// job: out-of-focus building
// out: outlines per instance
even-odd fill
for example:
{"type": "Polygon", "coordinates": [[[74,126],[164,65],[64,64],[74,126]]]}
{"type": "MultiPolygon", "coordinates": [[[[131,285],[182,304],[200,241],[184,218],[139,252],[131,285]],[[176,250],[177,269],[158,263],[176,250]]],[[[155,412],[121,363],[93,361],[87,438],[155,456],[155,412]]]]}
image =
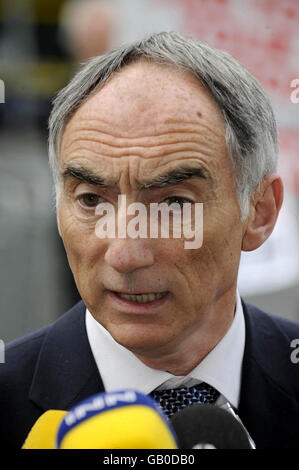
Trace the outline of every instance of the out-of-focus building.
{"type": "Polygon", "coordinates": [[[69,307],[78,296],[76,292],[60,239],[57,234],[53,201],[51,177],[47,159],[47,121],[53,96],[66,83],[70,75],[70,61],[60,46],[57,36],[59,13],[63,0],[42,1],[32,0],[0,0],[0,78],[5,85],[5,102],[0,105],[0,281],[1,288],[0,301],[0,338],[7,341],[47,324],[69,307]]]}

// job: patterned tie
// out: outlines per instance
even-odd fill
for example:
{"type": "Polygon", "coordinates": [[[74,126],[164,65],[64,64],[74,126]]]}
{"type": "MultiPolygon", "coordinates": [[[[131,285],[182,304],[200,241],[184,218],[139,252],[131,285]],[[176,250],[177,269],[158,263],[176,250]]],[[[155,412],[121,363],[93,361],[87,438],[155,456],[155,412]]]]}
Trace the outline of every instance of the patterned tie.
{"type": "Polygon", "coordinates": [[[199,384],[188,388],[187,387],[174,389],[158,390],[151,392],[151,394],[158,404],[164,413],[168,418],[181,409],[196,404],[215,403],[220,394],[211,386],[203,382],[199,384]]]}

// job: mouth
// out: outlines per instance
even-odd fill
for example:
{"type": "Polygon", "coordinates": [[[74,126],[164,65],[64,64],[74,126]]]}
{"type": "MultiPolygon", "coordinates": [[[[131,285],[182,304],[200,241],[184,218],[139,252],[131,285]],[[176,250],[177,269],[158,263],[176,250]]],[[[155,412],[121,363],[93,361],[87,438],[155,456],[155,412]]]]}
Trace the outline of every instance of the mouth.
{"type": "Polygon", "coordinates": [[[127,314],[151,314],[159,312],[165,305],[170,299],[170,292],[168,291],[161,292],[137,293],[132,294],[128,293],[113,291],[108,291],[108,296],[113,305],[119,312],[127,314]]]}
{"type": "Polygon", "coordinates": [[[129,294],[117,292],[113,292],[116,296],[122,299],[124,299],[128,301],[140,304],[143,304],[153,302],[162,298],[168,294],[168,290],[164,292],[160,293],[151,293],[133,294],[129,294]]]}

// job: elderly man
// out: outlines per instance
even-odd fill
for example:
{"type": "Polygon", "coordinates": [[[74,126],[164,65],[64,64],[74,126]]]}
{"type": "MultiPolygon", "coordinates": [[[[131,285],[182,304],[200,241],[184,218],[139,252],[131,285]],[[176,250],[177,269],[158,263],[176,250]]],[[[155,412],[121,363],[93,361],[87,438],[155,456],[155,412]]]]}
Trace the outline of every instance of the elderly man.
{"type": "Polygon", "coordinates": [[[90,61],[57,96],[50,120],[49,152],[56,187],[58,227],[82,301],[53,324],[9,345],[6,352],[6,364],[1,367],[1,419],[8,445],[20,447],[33,422],[47,409],[66,409],[96,392],[133,388],[162,400],[169,416],[177,411],[188,387],[197,399],[218,405],[229,402],[239,415],[258,448],[291,447],[297,443],[299,410],[298,401],[299,367],[291,359],[291,342],[299,336],[299,325],[267,314],[242,301],[237,290],[237,278],[241,250],[255,250],[269,237],[275,225],[283,199],[283,187],[280,177],[276,174],[277,138],[275,121],[271,107],[260,85],[238,62],[225,53],[175,33],[160,33],[90,61]],[[186,249],[184,237],[132,237],[128,236],[100,237],[97,231],[101,204],[111,204],[117,216],[119,196],[126,196],[126,206],[139,202],[149,210],[152,204],[163,203],[181,208],[188,203],[194,223],[195,207],[203,206],[203,244],[195,249],[186,249]]]}

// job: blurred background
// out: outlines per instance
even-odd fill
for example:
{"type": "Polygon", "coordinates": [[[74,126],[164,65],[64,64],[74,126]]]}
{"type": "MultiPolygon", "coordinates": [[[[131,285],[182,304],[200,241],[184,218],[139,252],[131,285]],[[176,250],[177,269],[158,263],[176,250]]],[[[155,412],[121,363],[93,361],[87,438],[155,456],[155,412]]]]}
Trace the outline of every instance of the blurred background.
{"type": "Polygon", "coordinates": [[[175,30],[201,39],[232,54],[248,68],[265,87],[272,101],[278,122],[280,139],[280,153],[279,168],[285,182],[286,196],[284,207],[273,235],[258,251],[242,255],[239,283],[241,293],[245,299],[272,313],[299,321],[299,104],[291,102],[291,82],[299,77],[299,0],[293,0],[169,0],[0,0],[0,287],[0,338],[6,342],[52,322],[79,299],[56,226],[52,182],[47,159],[47,121],[55,93],[66,84],[82,62],[93,56],[101,54],[125,42],[140,38],[146,33],[164,30],[175,30]]]}

